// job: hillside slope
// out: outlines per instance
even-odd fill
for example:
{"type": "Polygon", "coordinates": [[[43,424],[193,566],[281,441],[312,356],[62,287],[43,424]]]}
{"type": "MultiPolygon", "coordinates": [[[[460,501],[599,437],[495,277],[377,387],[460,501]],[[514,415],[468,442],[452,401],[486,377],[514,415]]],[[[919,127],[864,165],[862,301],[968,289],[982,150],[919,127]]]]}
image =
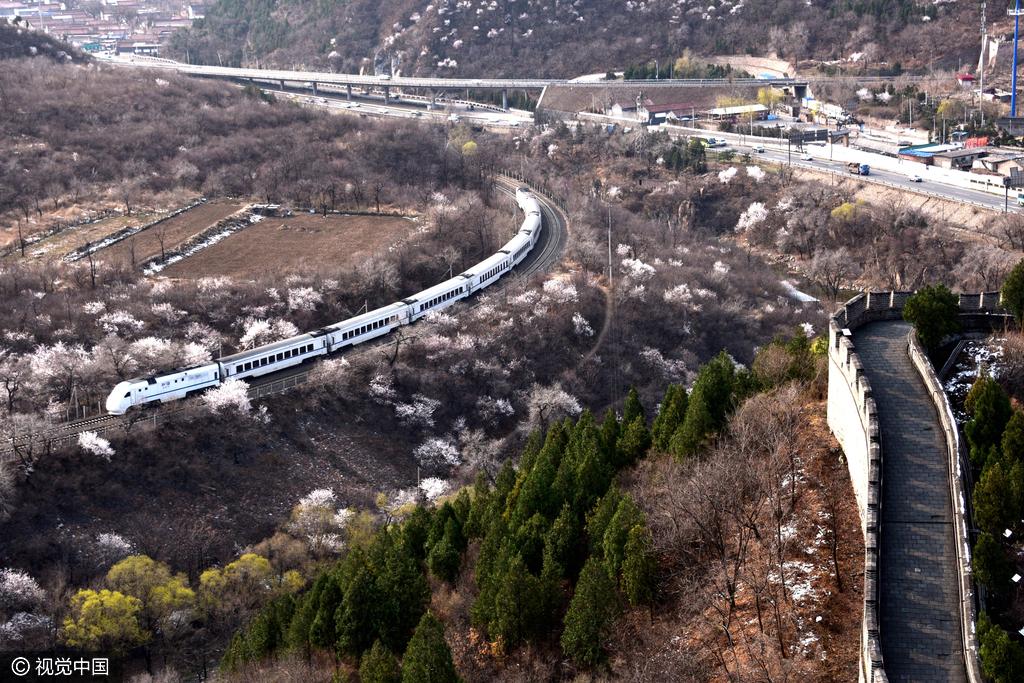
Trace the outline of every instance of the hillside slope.
{"type": "MultiPolygon", "coordinates": [[[[542,0],[281,0],[218,0],[204,19],[174,37],[171,50],[181,58],[204,63],[296,65],[350,71],[386,66],[389,59],[407,74],[423,74],[571,76],[656,59],[675,57],[688,48],[702,54],[777,54],[788,59],[839,59],[861,51],[869,61],[901,61],[904,66],[951,65],[976,53],[977,6],[960,2],[933,3],[910,0],[657,0],[549,2],[542,0]]],[[[1003,15],[1002,1],[988,4],[991,18],[1003,15]]]]}

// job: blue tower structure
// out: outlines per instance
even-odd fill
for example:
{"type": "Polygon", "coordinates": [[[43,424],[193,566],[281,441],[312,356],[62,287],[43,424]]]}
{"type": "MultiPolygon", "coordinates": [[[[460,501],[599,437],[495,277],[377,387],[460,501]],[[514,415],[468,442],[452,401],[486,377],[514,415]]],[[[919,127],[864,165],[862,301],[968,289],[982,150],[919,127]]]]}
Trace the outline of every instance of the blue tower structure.
{"type": "Polygon", "coordinates": [[[1008,15],[1013,16],[1015,20],[1014,27],[1014,41],[1012,65],[1011,104],[1010,118],[1016,118],[1017,88],[1018,54],[1019,24],[1021,12],[1021,0],[1016,0],[1015,5],[1015,9],[1007,11],[1008,15]]]}

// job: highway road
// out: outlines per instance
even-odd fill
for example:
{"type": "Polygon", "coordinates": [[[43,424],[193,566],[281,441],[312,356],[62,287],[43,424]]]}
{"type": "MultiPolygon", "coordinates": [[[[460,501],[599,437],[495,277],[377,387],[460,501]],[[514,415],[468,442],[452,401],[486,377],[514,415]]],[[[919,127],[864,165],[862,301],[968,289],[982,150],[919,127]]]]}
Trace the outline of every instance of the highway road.
{"type": "Polygon", "coordinates": [[[299,90],[291,88],[282,91],[280,87],[272,87],[260,82],[259,87],[263,90],[299,103],[315,106],[344,114],[429,121],[433,123],[466,122],[490,127],[511,129],[532,124],[532,113],[518,110],[503,111],[486,109],[477,104],[459,101],[453,102],[438,102],[437,107],[431,110],[426,106],[430,99],[423,99],[393,96],[389,104],[384,104],[382,96],[355,92],[351,101],[343,94],[323,89],[316,95],[305,89],[299,90]]]}
{"type": "MultiPolygon", "coordinates": [[[[893,188],[971,205],[979,208],[1001,212],[1004,208],[1004,196],[944,183],[927,177],[927,172],[922,165],[905,161],[906,171],[893,171],[872,167],[868,176],[860,176],[849,173],[845,162],[834,161],[830,159],[829,145],[807,145],[803,151],[794,146],[791,152],[771,146],[764,146],[764,152],[754,151],[759,146],[746,143],[741,136],[730,134],[727,138],[740,138],[721,150],[732,150],[738,155],[749,154],[752,162],[759,160],[779,164],[789,164],[798,168],[834,174],[838,177],[883,185],[893,188]],[[922,181],[918,182],[909,178],[915,174],[922,176],[922,181]],[[809,153],[810,159],[802,158],[809,153]]],[[[1012,194],[1009,199],[1008,209],[1012,212],[1020,211],[1012,194]]],[[[717,138],[727,137],[722,133],[713,133],[717,138]]]]}
{"type": "MultiPolygon", "coordinates": [[[[1004,198],[987,192],[965,188],[927,179],[918,182],[910,179],[912,175],[920,176],[925,172],[921,166],[907,161],[907,172],[901,172],[872,168],[868,177],[849,174],[845,163],[829,161],[827,145],[823,147],[811,147],[812,160],[804,160],[795,150],[791,158],[786,152],[766,149],[763,154],[755,153],[751,156],[765,157],[777,163],[791,163],[795,166],[818,171],[831,172],[851,179],[877,183],[905,191],[933,196],[938,195],[942,198],[997,211],[1002,211],[1004,207],[1004,198]]],[[[1010,196],[1009,211],[1018,211],[1014,198],[1010,196]]]]}
{"type": "Polygon", "coordinates": [[[653,88],[676,87],[711,87],[727,85],[742,85],[757,86],[772,85],[783,87],[822,83],[881,84],[899,79],[903,82],[919,81],[930,77],[905,75],[898,77],[870,76],[821,76],[789,78],[667,79],[617,81],[528,78],[459,78],[362,75],[298,70],[262,69],[186,64],[167,59],[126,56],[104,56],[110,63],[137,67],[175,70],[179,73],[212,77],[245,78],[298,82],[315,82],[319,84],[386,86],[446,90],[539,90],[552,85],[572,85],[578,88],[593,87],[603,89],[616,86],[653,88]]]}

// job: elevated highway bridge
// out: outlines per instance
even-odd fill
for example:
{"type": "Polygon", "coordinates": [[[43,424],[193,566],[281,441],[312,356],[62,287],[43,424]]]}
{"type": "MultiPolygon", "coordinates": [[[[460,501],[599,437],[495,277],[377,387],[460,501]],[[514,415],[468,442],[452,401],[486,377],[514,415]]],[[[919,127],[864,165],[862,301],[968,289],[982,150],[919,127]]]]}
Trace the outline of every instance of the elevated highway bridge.
{"type": "MultiPolygon", "coordinates": [[[[276,82],[283,89],[286,83],[309,84],[315,93],[320,85],[344,86],[351,97],[352,87],[375,88],[383,90],[386,104],[389,100],[391,88],[437,92],[453,90],[501,91],[503,109],[508,110],[507,94],[509,90],[541,91],[550,86],[571,86],[576,89],[605,89],[619,87],[652,89],[690,87],[697,88],[732,86],[791,88],[798,94],[810,85],[827,82],[853,82],[864,85],[887,83],[895,78],[874,76],[860,77],[759,78],[638,80],[620,81],[573,81],[568,79],[504,78],[454,78],[362,75],[312,71],[247,68],[187,64],[165,59],[140,57],[114,58],[110,63],[127,66],[171,70],[183,74],[203,77],[268,82],[276,82]]],[[[925,77],[902,76],[904,80],[919,80],[925,77]]]]}

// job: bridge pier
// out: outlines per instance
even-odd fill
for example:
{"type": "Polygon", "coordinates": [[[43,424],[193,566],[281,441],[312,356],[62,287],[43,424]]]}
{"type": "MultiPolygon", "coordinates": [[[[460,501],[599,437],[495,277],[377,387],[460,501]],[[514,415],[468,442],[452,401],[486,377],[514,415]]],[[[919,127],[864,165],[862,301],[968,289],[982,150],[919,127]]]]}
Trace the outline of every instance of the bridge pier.
{"type": "Polygon", "coordinates": [[[316,81],[312,81],[312,88],[314,95],[318,95],[319,94],[318,85],[316,81]]]}
{"type": "Polygon", "coordinates": [[[507,112],[509,108],[508,103],[508,90],[503,88],[502,93],[502,109],[507,112]]]}
{"type": "Polygon", "coordinates": [[[280,86],[280,88],[283,92],[286,88],[285,87],[285,82],[282,78],[279,82],[280,86]]]}
{"type": "Polygon", "coordinates": [[[347,100],[350,101],[352,100],[352,88],[351,84],[347,84],[346,86],[346,90],[347,100]]]}
{"type": "Polygon", "coordinates": [[[389,86],[384,86],[383,91],[384,89],[384,101],[385,105],[391,104],[390,103],[390,91],[389,86]]]}

